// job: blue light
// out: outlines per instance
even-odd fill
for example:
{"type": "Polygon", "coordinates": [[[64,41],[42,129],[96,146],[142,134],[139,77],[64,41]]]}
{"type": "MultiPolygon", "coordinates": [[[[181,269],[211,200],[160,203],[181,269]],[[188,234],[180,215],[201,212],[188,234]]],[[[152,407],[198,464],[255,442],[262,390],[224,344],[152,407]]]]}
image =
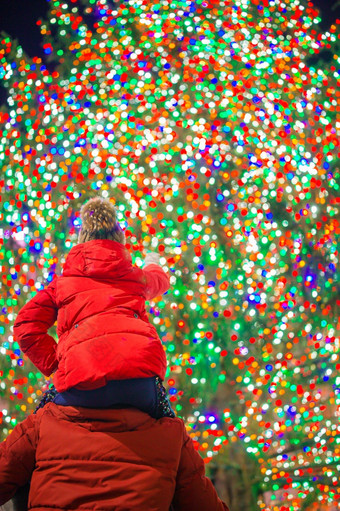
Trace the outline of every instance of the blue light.
{"type": "Polygon", "coordinates": [[[73,220],[73,224],[75,227],[79,227],[81,225],[81,221],[80,218],[76,218],[73,220]]]}

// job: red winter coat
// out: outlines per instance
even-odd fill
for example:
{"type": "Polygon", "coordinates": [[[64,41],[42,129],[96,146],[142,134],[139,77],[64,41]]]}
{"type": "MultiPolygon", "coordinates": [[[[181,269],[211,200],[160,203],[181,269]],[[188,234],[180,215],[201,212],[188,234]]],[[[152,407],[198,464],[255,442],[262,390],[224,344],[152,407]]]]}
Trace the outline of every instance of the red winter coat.
{"type": "Polygon", "coordinates": [[[0,445],[0,506],[10,499],[19,488],[31,480],[28,509],[37,511],[52,510],[149,511],[168,511],[172,502],[175,511],[228,511],[227,507],[219,500],[210,480],[205,477],[203,461],[195,450],[181,420],[165,418],[156,420],[138,410],[132,409],[99,410],[58,406],[50,402],[35,415],[31,415],[21,424],[15,427],[8,439],[0,445]]]}
{"type": "Polygon", "coordinates": [[[145,301],[166,292],[169,287],[169,277],[157,264],[151,264],[143,270],[132,266],[131,256],[122,244],[109,240],[93,240],[73,247],[66,259],[62,276],[55,278],[51,284],[41,291],[20,310],[14,325],[14,335],[22,350],[43,374],[48,376],[55,371],[54,384],[58,391],[62,392],[72,387],[83,389],[93,389],[103,386],[110,380],[114,380],[158,376],[164,379],[166,368],[166,359],[163,347],[155,329],[149,322],[145,309],[145,301]],[[58,345],[47,332],[57,319],[58,345]]]}

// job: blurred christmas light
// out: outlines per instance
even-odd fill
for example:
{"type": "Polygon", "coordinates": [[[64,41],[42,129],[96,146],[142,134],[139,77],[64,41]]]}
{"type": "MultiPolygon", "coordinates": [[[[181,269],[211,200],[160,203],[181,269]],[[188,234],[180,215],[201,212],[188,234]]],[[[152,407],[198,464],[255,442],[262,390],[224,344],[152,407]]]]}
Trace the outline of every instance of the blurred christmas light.
{"type": "Polygon", "coordinates": [[[169,267],[172,288],[165,296],[150,304],[150,313],[166,347],[169,363],[167,379],[172,404],[186,420],[188,429],[205,461],[223,464],[224,460],[244,455],[260,475],[259,500],[260,510],[297,511],[307,499],[327,506],[340,502],[337,474],[340,468],[338,299],[336,273],[338,262],[339,170],[337,164],[339,140],[339,56],[328,67],[308,60],[336,44],[336,25],[324,34],[317,31],[318,11],[302,1],[215,0],[147,2],[143,0],[129,0],[119,5],[103,0],[51,2],[48,22],[38,22],[44,37],[44,51],[50,62],[58,64],[53,72],[38,58],[29,59],[7,36],[0,41],[0,76],[8,92],[7,107],[0,112],[0,158],[2,164],[0,230],[2,283],[0,299],[1,366],[0,377],[0,418],[5,436],[32,408],[46,382],[22,355],[10,329],[20,307],[60,272],[67,252],[76,243],[80,205],[94,194],[109,198],[118,205],[118,216],[137,265],[141,265],[145,248],[160,251],[162,264],[169,267]],[[270,504],[260,494],[270,492],[270,504]]]}

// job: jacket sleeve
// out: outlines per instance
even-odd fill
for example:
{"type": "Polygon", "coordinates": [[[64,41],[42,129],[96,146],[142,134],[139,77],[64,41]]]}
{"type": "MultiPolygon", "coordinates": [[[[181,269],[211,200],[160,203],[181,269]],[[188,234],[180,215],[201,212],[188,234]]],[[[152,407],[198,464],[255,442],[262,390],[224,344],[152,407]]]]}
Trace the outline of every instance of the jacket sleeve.
{"type": "Polygon", "coordinates": [[[172,504],[174,511],[207,511],[229,511],[228,507],[218,498],[216,491],[210,480],[205,475],[205,470],[204,463],[200,455],[196,452],[192,441],[184,429],[184,441],[182,449],[181,457],[177,475],[175,492],[172,504]]]}
{"type": "Polygon", "coordinates": [[[14,496],[18,489],[22,487],[30,481],[35,465],[35,456],[37,440],[36,425],[38,415],[31,415],[21,423],[17,425],[7,439],[0,444],[0,505],[4,504],[14,496]]]}
{"type": "Polygon", "coordinates": [[[158,264],[150,264],[142,270],[145,284],[145,298],[148,300],[154,298],[163,294],[169,289],[170,285],[169,277],[158,264]]]}
{"type": "Polygon", "coordinates": [[[55,292],[56,278],[50,285],[37,293],[19,312],[14,325],[14,335],[22,350],[30,359],[33,363],[45,376],[49,376],[57,367],[56,349],[57,345],[53,337],[48,334],[48,329],[56,322],[58,311],[55,299],[55,292]]]}

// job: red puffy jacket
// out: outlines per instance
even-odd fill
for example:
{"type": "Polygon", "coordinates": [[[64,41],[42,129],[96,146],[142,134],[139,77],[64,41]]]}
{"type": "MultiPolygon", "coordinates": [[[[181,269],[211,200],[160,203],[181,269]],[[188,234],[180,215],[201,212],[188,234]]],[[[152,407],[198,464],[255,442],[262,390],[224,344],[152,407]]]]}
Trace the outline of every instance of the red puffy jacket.
{"type": "Polygon", "coordinates": [[[28,509],[38,511],[51,510],[150,511],[168,511],[171,503],[175,511],[229,511],[218,497],[209,479],[205,478],[203,461],[195,450],[181,420],[165,418],[156,420],[138,410],[132,409],[99,410],[58,406],[50,402],[36,414],[30,416],[13,430],[12,434],[0,446],[0,506],[13,497],[17,489],[31,480],[28,509]]]}
{"type": "Polygon", "coordinates": [[[131,256],[122,244],[109,240],[93,240],[73,247],[66,259],[62,276],[55,278],[50,285],[38,293],[20,310],[14,325],[14,334],[22,350],[43,374],[48,376],[56,370],[54,384],[58,391],[62,392],[72,387],[83,389],[94,389],[105,385],[109,380],[113,380],[159,376],[164,380],[166,368],[166,359],[164,350],[155,328],[149,323],[145,307],[145,300],[163,294],[169,287],[169,277],[157,264],[151,264],[143,270],[132,266],[131,256]],[[58,345],[47,332],[57,319],[58,345]]]}

